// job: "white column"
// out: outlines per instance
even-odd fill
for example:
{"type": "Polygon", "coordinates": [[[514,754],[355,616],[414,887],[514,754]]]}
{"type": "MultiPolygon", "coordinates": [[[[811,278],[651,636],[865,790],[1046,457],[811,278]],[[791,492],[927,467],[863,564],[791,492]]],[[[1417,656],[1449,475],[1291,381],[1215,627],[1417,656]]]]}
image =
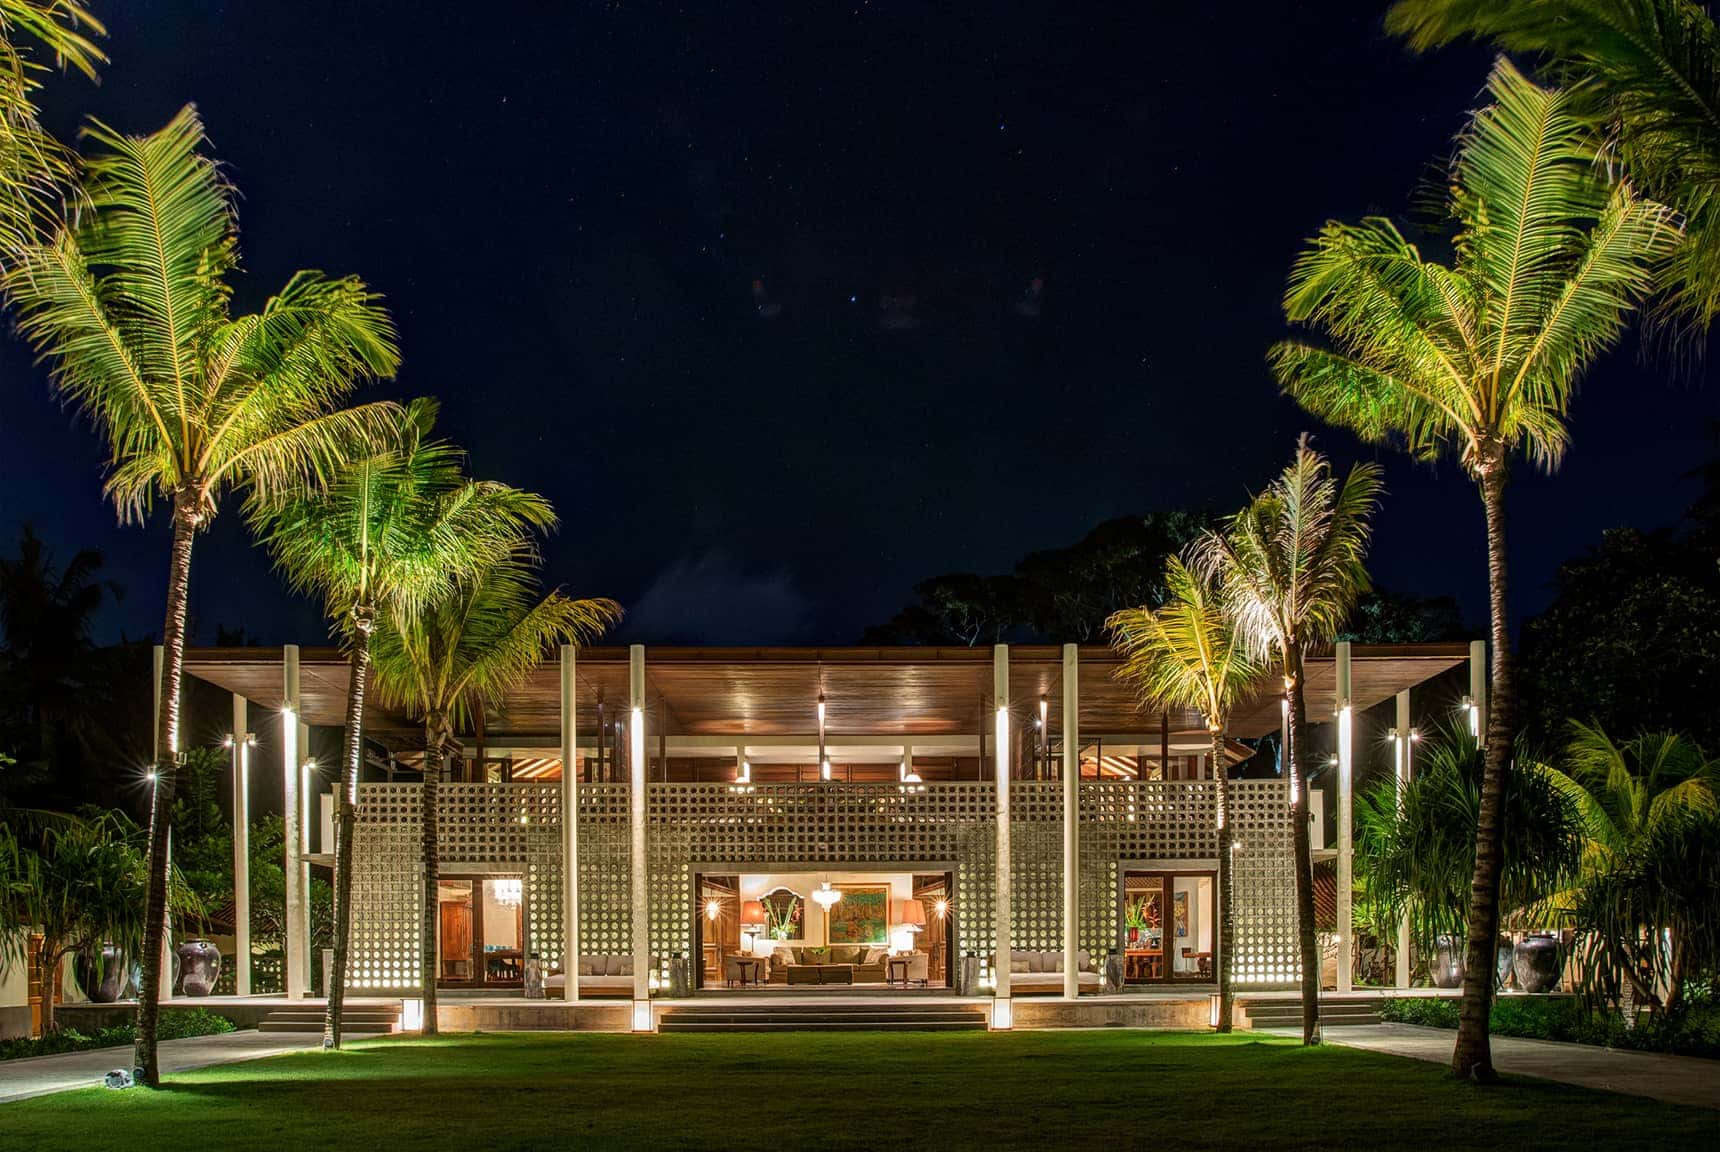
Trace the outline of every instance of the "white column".
{"type": "MultiPolygon", "coordinates": [[[[1406,689],[1397,693],[1395,707],[1394,774],[1398,809],[1401,815],[1404,789],[1408,781],[1412,751],[1410,691],[1406,689]]],[[[1400,919],[1397,928],[1395,982],[1398,988],[1410,987],[1410,942],[1409,919],[1407,913],[1400,919]]]]}
{"type": "MultiPolygon", "coordinates": [[[[1063,733],[1062,786],[1064,810],[1063,843],[1063,892],[1064,998],[1070,1000],[1077,999],[1079,991],[1079,977],[1076,961],[1079,944],[1079,782],[1078,713],[1079,645],[1065,644],[1062,651],[1062,703],[1063,733]]],[[[1048,730],[1042,738],[1049,741],[1048,730]]]]}
{"type": "Polygon", "coordinates": [[[561,645],[560,650],[560,668],[563,853],[563,943],[561,965],[564,981],[563,993],[565,1001],[579,1000],[578,973],[579,941],[577,728],[576,691],[576,648],[572,645],[561,645]]]}
{"type": "Polygon", "coordinates": [[[645,697],[644,645],[631,645],[629,651],[630,714],[629,719],[629,772],[631,931],[633,962],[633,1009],[632,1030],[650,1032],[653,1028],[649,989],[650,965],[650,937],[646,845],[646,774],[644,717],[645,697]]]}
{"type": "Polygon", "coordinates": [[[1477,640],[1470,643],[1469,670],[1470,686],[1469,690],[1471,731],[1478,743],[1485,744],[1487,724],[1486,714],[1488,681],[1487,656],[1487,645],[1485,641],[1477,640]]]}
{"type": "Polygon", "coordinates": [[[1351,647],[1349,641],[1338,641],[1335,647],[1336,694],[1334,708],[1337,727],[1338,777],[1336,903],[1338,950],[1336,970],[1337,992],[1346,995],[1353,990],[1352,948],[1353,944],[1353,832],[1352,827],[1354,750],[1351,696],[1351,647]]]}
{"type": "Polygon", "coordinates": [[[283,648],[283,703],[281,714],[284,837],[285,939],[283,948],[284,988],[288,999],[303,999],[309,982],[307,919],[308,903],[299,860],[303,803],[301,795],[301,727],[298,722],[300,696],[299,646],[286,644],[283,648]]]}
{"type": "MultiPolygon", "coordinates": [[[[173,921],[171,895],[172,891],[172,834],[170,826],[167,836],[167,873],[169,878],[168,897],[164,902],[164,918],[160,954],[160,978],[158,982],[158,1002],[172,999],[174,987],[173,972],[173,921]]],[[[152,670],[153,704],[151,715],[152,747],[151,773],[156,771],[161,759],[159,744],[159,720],[163,687],[165,648],[155,644],[152,653],[152,670]]],[[[160,815],[163,820],[168,820],[170,813],[164,810],[160,815]]],[[[59,979],[57,970],[53,979],[59,979]]]]}
{"type": "Polygon", "coordinates": [[[1009,661],[1007,644],[994,645],[994,687],[995,727],[994,752],[996,791],[995,933],[996,941],[994,965],[995,995],[992,1017],[992,1028],[1005,1029],[1012,1027],[1012,1007],[1010,982],[1011,932],[1010,754],[1009,745],[1009,661]]]}
{"type": "Polygon", "coordinates": [[[235,993],[240,996],[251,995],[251,954],[249,844],[249,758],[251,739],[248,727],[248,703],[244,696],[234,693],[232,708],[233,765],[232,826],[234,885],[235,959],[235,993]]]}

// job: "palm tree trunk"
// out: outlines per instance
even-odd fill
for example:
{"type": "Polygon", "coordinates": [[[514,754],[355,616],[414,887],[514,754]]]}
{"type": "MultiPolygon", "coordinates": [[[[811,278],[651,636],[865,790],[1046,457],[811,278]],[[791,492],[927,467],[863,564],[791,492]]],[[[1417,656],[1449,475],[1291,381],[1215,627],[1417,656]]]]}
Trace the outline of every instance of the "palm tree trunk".
{"type": "Polygon", "coordinates": [[[1289,707],[1288,738],[1285,760],[1296,794],[1292,807],[1293,837],[1293,863],[1300,966],[1304,1045],[1319,1044],[1319,998],[1321,978],[1321,957],[1317,931],[1312,873],[1307,756],[1307,719],[1302,652],[1298,641],[1286,645],[1285,677],[1289,707]]]}
{"type": "Polygon", "coordinates": [[[55,942],[44,936],[38,949],[36,959],[42,982],[42,993],[40,1013],[41,1033],[45,1038],[57,1030],[55,1007],[55,998],[60,982],[59,972],[61,953],[55,942]]]}
{"type": "Polygon", "coordinates": [[[1481,493],[1486,517],[1489,581],[1491,668],[1483,777],[1478,818],[1474,871],[1472,877],[1461,1014],[1452,1063],[1453,1074],[1480,1082],[1496,1079],[1491,1060],[1489,1022],[1495,981],[1503,834],[1503,804],[1515,736],[1515,698],[1507,610],[1508,575],[1505,526],[1506,461],[1503,450],[1495,444],[1483,454],[1479,468],[1481,493]]]}
{"type": "Polygon", "coordinates": [[[1234,932],[1232,860],[1233,824],[1228,809],[1228,785],[1223,728],[1209,728],[1218,826],[1218,854],[1219,943],[1217,976],[1220,1002],[1217,1030],[1222,1033],[1231,1032],[1234,1010],[1234,996],[1232,982],[1232,949],[1234,932]]]}
{"type": "Polygon", "coordinates": [[[446,768],[448,735],[446,718],[441,713],[433,713],[426,719],[426,747],[420,818],[423,877],[423,896],[421,916],[421,952],[420,963],[423,1015],[421,1035],[437,1035],[437,967],[439,904],[439,849],[437,827],[439,785],[446,768]]]}
{"type": "Polygon", "coordinates": [[[146,887],[140,981],[133,1062],[136,1081],[152,1088],[160,1085],[157,1044],[163,941],[167,911],[169,821],[176,783],[179,719],[190,569],[194,537],[201,518],[201,493],[187,483],[174,492],[173,537],[163,636],[164,662],[157,727],[157,753],[153,771],[146,863],[146,887]]]}
{"type": "Polygon", "coordinates": [[[341,1041],[341,1025],[351,929],[353,846],[356,818],[354,803],[362,760],[362,726],[370,661],[370,641],[374,623],[374,607],[362,604],[353,610],[353,636],[349,658],[349,693],[343,749],[341,778],[338,792],[334,876],[333,952],[323,1036],[324,1049],[339,1049],[341,1041]]]}

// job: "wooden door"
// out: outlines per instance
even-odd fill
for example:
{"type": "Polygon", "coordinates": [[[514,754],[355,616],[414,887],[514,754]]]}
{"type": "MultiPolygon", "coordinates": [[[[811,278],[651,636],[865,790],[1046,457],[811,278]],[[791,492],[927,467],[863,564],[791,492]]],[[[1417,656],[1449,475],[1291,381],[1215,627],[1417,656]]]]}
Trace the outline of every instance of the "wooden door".
{"type": "Polygon", "coordinates": [[[442,901],[439,908],[442,980],[470,981],[473,976],[473,956],[474,950],[472,911],[470,903],[442,901]]]}

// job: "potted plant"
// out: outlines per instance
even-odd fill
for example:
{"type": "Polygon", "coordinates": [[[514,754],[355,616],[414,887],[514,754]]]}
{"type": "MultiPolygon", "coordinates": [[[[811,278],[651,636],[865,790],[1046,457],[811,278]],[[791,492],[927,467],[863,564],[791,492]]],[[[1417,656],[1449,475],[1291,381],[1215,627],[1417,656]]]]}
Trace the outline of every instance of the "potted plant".
{"type": "Polygon", "coordinates": [[[1129,944],[1137,944],[1142,934],[1149,928],[1146,904],[1146,898],[1129,903],[1125,906],[1125,917],[1129,944]]]}

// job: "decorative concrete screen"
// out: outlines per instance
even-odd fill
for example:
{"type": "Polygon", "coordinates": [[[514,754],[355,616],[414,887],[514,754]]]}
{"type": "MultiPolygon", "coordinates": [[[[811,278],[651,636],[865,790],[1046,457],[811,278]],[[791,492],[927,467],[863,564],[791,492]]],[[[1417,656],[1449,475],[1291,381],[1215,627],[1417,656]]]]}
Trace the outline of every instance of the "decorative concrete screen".
{"type": "MultiPolygon", "coordinates": [[[[693,949],[693,870],[952,870],[958,952],[994,953],[996,788],[989,782],[931,783],[647,784],[647,877],[651,953],[658,961],[693,949]]],[[[1159,860],[1209,860],[1217,854],[1211,781],[1106,781],[1081,783],[1081,946],[1098,958],[1119,945],[1122,867],[1159,860]]],[[[561,785],[549,784],[443,784],[439,824],[443,871],[518,872],[523,876],[527,947],[554,965],[561,953],[561,785]]],[[[396,991],[417,986],[419,859],[417,784],[362,785],[355,865],[354,991],[396,991]]],[[[1283,782],[1232,781],[1233,809],[1239,840],[1235,874],[1237,983],[1256,986],[1286,985],[1296,977],[1290,826],[1283,782]]],[[[628,784],[582,784],[579,788],[580,952],[625,955],[631,946],[628,784]]],[[[1011,783],[1012,946],[1042,951],[1062,947],[1062,785],[1054,780],[1011,783]]]]}

